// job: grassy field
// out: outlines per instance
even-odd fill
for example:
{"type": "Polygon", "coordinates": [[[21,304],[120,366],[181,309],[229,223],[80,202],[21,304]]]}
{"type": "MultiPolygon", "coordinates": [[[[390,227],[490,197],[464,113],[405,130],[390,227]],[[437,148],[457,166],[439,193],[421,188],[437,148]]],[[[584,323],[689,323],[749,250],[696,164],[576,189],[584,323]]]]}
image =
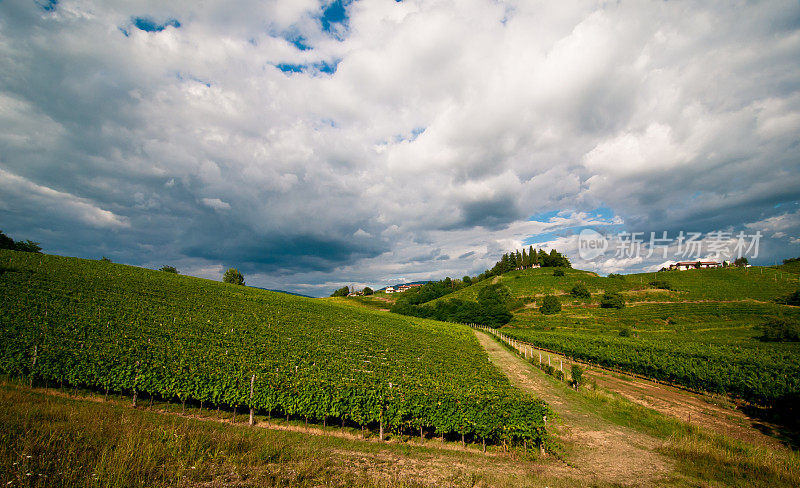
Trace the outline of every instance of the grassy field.
{"type": "Polygon", "coordinates": [[[553,268],[543,268],[512,271],[501,276],[488,279],[440,298],[438,300],[457,298],[475,300],[480,289],[496,282],[507,286],[515,297],[532,300],[547,294],[563,296],[569,294],[574,285],[583,283],[592,294],[592,298],[586,303],[598,303],[602,294],[606,292],[620,292],[630,302],[654,301],[744,300],[748,299],[764,301],[789,293],[800,287],[798,276],[780,272],[772,268],[755,267],[751,268],[728,268],[632,274],[619,278],[598,277],[595,273],[566,268],[564,277],[553,276],[553,268]],[[650,283],[657,280],[668,282],[674,290],[655,289],[650,283]]]}
{"type": "Polygon", "coordinates": [[[513,454],[501,454],[492,448],[488,454],[483,454],[478,444],[462,449],[429,437],[422,445],[417,437],[411,442],[376,442],[375,437],[361,441],[357,430],[305,428],[302,423],[258,416],[256,427],[248,427],[245,416],[240,415],[236,424],[231,424],[231,411],[218,412],[190,407],[182,415],[180,404],[159,402],[131,409],[131,398],[113,395],[105,402],[96,393],[79,389],[73,394],[62,393],[58,390],[32,389],[14,382],[0,381],[0,485],[10,487],[95,487],[99,488],[146,487],[372,487],[487,486],[530,487],[545,486],[569,488],[582,486],[581,480],[548,474],[563,464],[557,459],[536,460],[513,454]]]}
{"type": "Polygon", "coordinates": [[[553,276],[553,269],[546,268],[515,271],[482,282],[439,299],[474,298],[482,287],[497,282],[507,286],[520,308],[514,311],[514,318],[503,330],[510,336],[587,361],[706,391],[732,394],[747,400],[770,405],[791,402],[800,392],[800,343],[770,343],[760,341],[761,325],[771,317],[800,322],[800,308],[773,303],[775,298],[786,295],[800,288],[797,276],[774,268],[753,267],[678,271],[626,275],[621,278],[604,278],[581,270],[567,270],[564,277],[553,276]],[[600,308],[599,303],[604,292],[619,292],[628,305],[622,309],[600,308]],[[543,315],[538,308],[545,294],[557,295],[563,311],[552,315],[543,315]],[[591,293],[591,298],[577,299],[568,294],[576,284],[583,284],[591,293]],[[659,280],[658,286],[668,285],[669,289],[657,288],[650,284],[659,280]]]}

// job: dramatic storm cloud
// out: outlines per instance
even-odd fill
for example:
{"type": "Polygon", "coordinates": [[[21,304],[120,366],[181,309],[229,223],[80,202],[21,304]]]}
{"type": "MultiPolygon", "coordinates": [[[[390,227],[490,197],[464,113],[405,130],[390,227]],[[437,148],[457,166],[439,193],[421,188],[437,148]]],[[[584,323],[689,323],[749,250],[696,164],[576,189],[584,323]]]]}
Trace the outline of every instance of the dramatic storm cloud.
{"type": "Polygon", "coordinates": [[[0,228],[12,237],[40,241],[45,251],[152,267],[173,264],[183,273],[218,279],[225,267],[238,266],[250,284],[323,296],[343,284],[381,286],[393,282],[477,273],[492,265],[502,253],[526,243],[565,249],[577,266],[602,272],[650,269],[665,259],[609,255],[584,264],[578,255],[576,236],[583,228],[617,232],[743,232],[763,234],[758,262],[800,255],[800,5],[796,2],[549,2],[482,0],[421,1],[367,0],[356,1],[280,0],[243,3],[170,1],[6,0],[0,3],[0,228]]]}

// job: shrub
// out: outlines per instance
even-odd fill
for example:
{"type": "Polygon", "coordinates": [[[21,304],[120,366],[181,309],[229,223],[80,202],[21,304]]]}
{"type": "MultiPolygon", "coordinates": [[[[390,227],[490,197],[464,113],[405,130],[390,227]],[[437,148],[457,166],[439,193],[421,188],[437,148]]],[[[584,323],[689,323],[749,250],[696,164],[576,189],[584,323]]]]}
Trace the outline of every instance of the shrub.
{"type": "Polygon", "coordinates": [[[557,313],[561,311],[561,307],[560,302],[556,296],[548,295],[543,298],[542,305],[540,308],[540,313],[548,315],[557,313]]]}
{"type": "Polygon", "coordinates": [[[589,291],[584,284],[578,283],[573,287],[571,291],[571,295],[577,298],[584,299],[588,299],[592,296],[589,291]]]}
{"type": "Polygon", "coordinates": [[[768,321],[761,326],[763,334],[759,339],[765,342],[795,342],[800,341],[800,324],[793,320],[785,318],[775,318],[768,321]]]}
{"type": "Polygon", "coordinates": [[[576,364],[571,365],[571,372],[572,382],[573,386],[577,389],[579,385],[583,383],[583,377],[582,379],[583,372],[583,368],[576,364]]]}
{"type": "Polygon", "coordinates": [[[607,278],[623,280],[625,279],[623,275],[614,273],[612,273],[608,275],[607,278]]]}
{"type": "Polygon", "coordinates": [[[673,290],[672,286],[669,282],[662,280],[655,280],[650,282],[649,281],[649,285],[655,288],[667,290],[673,290]]]}
{"type": "Polygon", "coordinates": [[[374,294],[374,290],[373,289],[369,287],[365,287],[363,290],[363,294],[366,295],[372,295],[374,294]]]}
{"type": "Polygon", "coordinates": [[[178,274],[178,272],[176,268],[172,266],[167,265],[160,267],[160,271],[171,273],[178,274]]]}
{"type": "Polygon", "coordinates": [[[229,268],[225,273],[223,277],[223,282],[226,283],[240,285],[244,285],[245,283],[243,275],[235,268],[229,268]]]}
{"type": "Polygon", "coordinates": [[[553,276],[556,277],[561,277],[565,276],[565,273],[563,269],[557,268],[556,268],[553,273],[553,276]]]}
{"type": "Polygon", "coordinates": [[[100,260],[100,261],[108,263],[112,263],[112,260],[109,258],[105,256],[103,256],[100,260]]]}
{"type": "Polygon", "coordinates": [[[631,335],[631,329],[627,327],[625,327],[620,330],[619,335],[621,337],[630,337],[631,335]]]}
{"type": "Polygon", "coordinates": [[[334,291],[331,295],[333,297],[346,297],[349,293],[349,286],[345,286],[341,288],[334,291]]]}
{"type": "Polygon", "coordinates": [[[782,304],[796,306],[800,306],[800,288],[794,292],[784,297],[777,298],[775,301],[782,304]]]}
{"type": "Polygon", "coordinates": [[[624,308],[625,304],[624,298],[618,293],[610,292],[612,293],[606,292],[603,296],[600,304],[601,308],[614,308],[619,309],[624,308]]]}
{"type": "Polygon", "coordinates": [[[748,265],[748,261],[746,257],[739,257],[733,262],[734,266],[740,267],[744,267],[748,265]]]}

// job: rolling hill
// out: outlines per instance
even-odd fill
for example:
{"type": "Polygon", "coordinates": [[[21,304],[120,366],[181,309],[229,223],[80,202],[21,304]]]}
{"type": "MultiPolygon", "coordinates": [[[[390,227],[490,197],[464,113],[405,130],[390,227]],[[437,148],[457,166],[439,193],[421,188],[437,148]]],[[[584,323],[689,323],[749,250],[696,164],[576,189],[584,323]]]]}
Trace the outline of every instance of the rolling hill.
{"type": "Polygon", "coordinates": [[[800,288],[797,276],[772,268],[753,267],[645,273],[606,279],[589,272],[567,269],[563,277],[553,276],[553,268],[530,269],[511,272],[457,291],[436,300],[441,301],[453,298],[474,299],[481,288],[497,282],[508,287],[518,306],[510,323],[502,329],[506,335],[540,347],[560,352],[587,361],[706,391],[731,394],[757,403],[778,404],[792,403],[800,392],[800,342],[765,342],[760,339],[764,323],[774,319],[780,324],[796,324],[800,322],[800,308],[774,303],[775,299],[800,288]],[[619,292],[628,304],[623,309],[601,308],[599,303],[604,292],[619,292]],[[546,294],[558,296],[563,311],[545,316],[537,309],[546,294]],[[579,299],[570,295],[571,288],[580,282],[591,292],[591,298],[579,299]]]}
{"type": "Polygon", "coordinates": [[[33,383],[62,383],[190,401],[248,407],[261,411],[324,422],[331,420],[399,432],[431,429],[444,436],[464,435],[493,442],[523,440],[538,442],[546,436],[541,418],[550,411],[542,401],[523,395],[491,365],[469,327],[399,316],[328,302],[106,262],[2,250],[0,260],[0,373],[29,379],[33,383]]]}

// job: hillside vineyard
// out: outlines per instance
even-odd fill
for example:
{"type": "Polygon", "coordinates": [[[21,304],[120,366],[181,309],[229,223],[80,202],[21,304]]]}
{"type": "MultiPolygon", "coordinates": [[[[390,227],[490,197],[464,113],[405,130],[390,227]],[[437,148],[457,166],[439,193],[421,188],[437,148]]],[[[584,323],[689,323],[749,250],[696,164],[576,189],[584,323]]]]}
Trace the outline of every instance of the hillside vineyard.
{"type": "Polygon", "coordinates": [[[138,392],[170,399],[255,408],[260,412],[324,422],[333,421],[376,426],[395,432],[420,433],[420,429],[446,436],[462,435],[491,442],[540,442],[546,439],[543,417],[553,415],[546,404],[517,390],[491,364],[468,327],[382,313],[244,287],[110,263],[10,251],[0,251],[0,373],[29,379],[33,384],[60,383],[128,393],[138,392]]]}

